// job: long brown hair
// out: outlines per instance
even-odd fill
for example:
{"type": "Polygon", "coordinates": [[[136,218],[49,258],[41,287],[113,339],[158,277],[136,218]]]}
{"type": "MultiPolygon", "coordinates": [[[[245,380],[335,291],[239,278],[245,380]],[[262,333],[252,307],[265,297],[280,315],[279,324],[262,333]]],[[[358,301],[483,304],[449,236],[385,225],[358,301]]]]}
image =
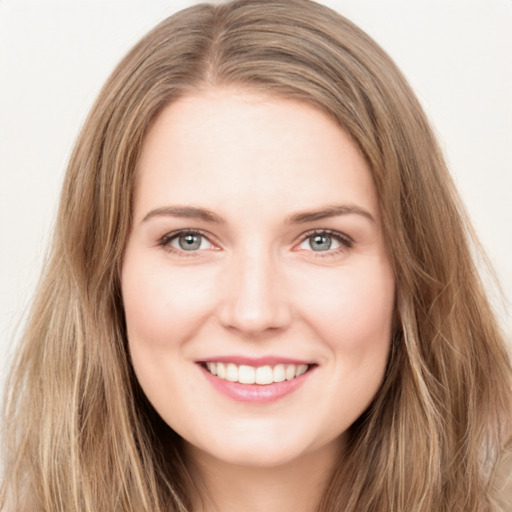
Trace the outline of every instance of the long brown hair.
{"type": "Polygon", "coordinates": [[[498,488],[506,480],[497,469],[510,448],[511,420],[511,370],[503,342],[471,256],[476,243],[429,124],[413,93],[392,61],[365,33],[334,11],[308,0],[238,0],[220,5],[200,5],[186,9],[165,20],[138,43],[121,62],[106,83],[85,124],[72,155],[65,181],[51,251],[10,378],[4,414],[5,475],[0,503],[10,512],[188,511],[188,476],[179,441],[147,402],[134,377],[127,348],[119,273],[130,225],[136,164],[146,130],[164,106],[192,91],[232,84],[310,103],[335,119],[359,147],[370,167],[379,197],[385,237],[394,271],[397,293],[391,354],[383,386],[367,411],[351,426],[348,447],[320,502],[318,511],[475,512],[506,510],[498,488]]]}

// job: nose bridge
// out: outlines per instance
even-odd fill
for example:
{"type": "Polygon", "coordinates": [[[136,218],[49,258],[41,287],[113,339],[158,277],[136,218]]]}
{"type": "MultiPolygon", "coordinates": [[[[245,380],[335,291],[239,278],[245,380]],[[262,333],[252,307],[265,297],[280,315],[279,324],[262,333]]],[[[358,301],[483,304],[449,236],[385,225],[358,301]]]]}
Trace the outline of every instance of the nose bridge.
{"type": "Polygon", "coordinates": [[[226,270],[224,295],[221,308],[221,321],[226,326],[248,334],[255,334],[270,330],[278,329],[287,326],[291,318],[291,311],[288,297],[283,286],[285,279],[278,257],[269,248],[257,243],[253,243],[236,253],[226,270]]]}

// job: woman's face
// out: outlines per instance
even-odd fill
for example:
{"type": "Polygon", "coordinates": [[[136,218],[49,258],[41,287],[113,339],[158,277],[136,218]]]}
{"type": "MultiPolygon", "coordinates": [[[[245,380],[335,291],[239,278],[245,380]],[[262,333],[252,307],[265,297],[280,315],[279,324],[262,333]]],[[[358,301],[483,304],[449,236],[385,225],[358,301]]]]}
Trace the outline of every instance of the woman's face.
{"type": "Polygon", "coordinates": [[[180,99],[163,110],[147,134],[138,165],[133,224],[122,268],[122,288],[129,344],[134,369],[145,394],[163,419],[188,442],[193,454],[242,465],[278,465],[338,447],[347,429],[369,405],[382,382],[389,351],[395,286],[384,243],[375,189],[366,162],[350,139],[329,117],[307,104],[232,88],[212,90],[180,99]]]}

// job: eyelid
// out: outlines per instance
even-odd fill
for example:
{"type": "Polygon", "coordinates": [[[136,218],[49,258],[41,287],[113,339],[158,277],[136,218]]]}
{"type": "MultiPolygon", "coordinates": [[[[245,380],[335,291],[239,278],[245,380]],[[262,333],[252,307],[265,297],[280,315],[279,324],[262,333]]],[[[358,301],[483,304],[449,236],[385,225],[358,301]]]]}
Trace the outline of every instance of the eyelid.
{"type": "MultiPolygon", "coordinates": [[[[316,235],[324,235],[332,237],[340,243],[341,247],[335,249],[323,251],[306,251],[314,253],[316,257],[326,257],[333,256],[341,252],[344,252],[352,248],[354,244],[354,240],[349,236],[344,233],[330,229],[312,229],[300,235],[294,244],[294,249],[310,237],[316,235]]],[[[207,239],[215,248],[209,250],[220,250],[220,244],[216,242],[214,236],[200,229],[185,228],[173,231],[165,234],[157,240],[157,245],[162,247],[168,251],[186,257],[194,256],[197,252],[202,252],[205,250],[188,251],[175,248],[170,245],[170,242],[183,235],[198,235],[207,239]]]]}
{"type": "Polygon", "coordinates": [[[347,250],[352,248],[354,244],[354,240],[346,234],[335,230],[327,229],[313,229],[301,234],[298,240],[293,247],[296,247],[305,241],[310,237],[316,235],[327,235],[337,240],[341,245],[341,247],[336,249],[323,251],[307,251],[315,253],[316,256],[323,257],[331,256],[341,252],[347,251],[347,250]]]}
{"type": "Polygon", "coordinates": [[[193,229],[179,229],[165,234],[157,240],[157,245],[162,247],[167,251],[187,257],[192,256],[198,252],[202,252],[205,250],[188,251],[175,248],[170,243],[180,236],[187,235],[198,235],[207,239],[209,243],[216,247],[209,250],[218,250],[219,245],[215,240],[211,240],[215,238],[211,234],[199,229],[193,229]]]}

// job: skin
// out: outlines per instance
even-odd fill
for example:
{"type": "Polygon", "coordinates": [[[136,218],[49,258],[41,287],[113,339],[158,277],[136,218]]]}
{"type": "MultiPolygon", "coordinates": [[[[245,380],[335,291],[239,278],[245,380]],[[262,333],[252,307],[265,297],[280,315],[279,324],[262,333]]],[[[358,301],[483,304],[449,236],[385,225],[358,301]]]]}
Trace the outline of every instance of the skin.
{"type": "MultiPolygon", "coordinates": [[[[123,263],[122,286],[130,350],[136,375],[147,397],[165,421],[183,437],[196,479],[203,484],[208,497],[206,510],[310,511],[316,507],[349,427],[369,405],[381,385],[389,353],[394,297],[394,281],[382,234],[376,191],[366,162],[344,131],[332,120],[313,106],[244,89],[221,88],[186,96],[165,108],[147,133],[138,165],[133,224],[123,263]],[[272,356],[303,359],[316,365],[297,390],[271,403],[241,403],[212,387],[198,361],[229,355],[252,357],[272,356]],[[222,218],[221,222],[166,213],[160,209],[178,206],[205,209],[222,218]],[[298,212],[322,211],[334,205],[348,207],[348,212],[300,222],[289,221],[298,212]],[[201,232],[199,249],[182,250],[175,232],[189,229],[201,232]],[[331,241],[331,248],[321,251],[312,242],[312,229],[331,241]]],[[[197,501],[195,510],[204,510],[197,501]]]]}

